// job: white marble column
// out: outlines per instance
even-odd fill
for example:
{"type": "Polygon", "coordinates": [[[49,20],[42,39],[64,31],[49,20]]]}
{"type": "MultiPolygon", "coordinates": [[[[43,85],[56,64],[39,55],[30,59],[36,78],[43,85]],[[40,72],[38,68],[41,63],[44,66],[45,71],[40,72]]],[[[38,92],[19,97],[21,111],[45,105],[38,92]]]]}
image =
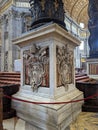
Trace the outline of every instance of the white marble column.
{"type": "Polygon", "coordinates": [[[8,42],[9,40],[9,45],[8,58],[8,64],[9,62],[8,67],[8,71],[13,71],[13,62],[12,55],[13,57],[12,50],[13,52],[12,47],[12,41],[13,31],[16,31],[14,30],[13,29],[13,17],[12,10],[9,10],[8,15],[8,19],[9,27],[8,25],[10,32],[9,33],[8,42]]]}
{"type": "Polygon", "coordinates": [[[53,99],[55,98],[55,92],[57,91],[55,91],[57,87],[56,84],[56,43],[55,45],[54,41],[54,40],[50,42],[52,42],[50,46],[50,70],[49,68],[50,72],[50,98],[53,99]]]}
{"type": "Polygon", "coordinates": [[[0,17],[1,21],[1,45],[2,43],[1,50],[1,71],[4,71],[4,60],[5,52],[4,39],[4,25],[5,21],[4,23],[4,17],[2,16],[0,17]]]}

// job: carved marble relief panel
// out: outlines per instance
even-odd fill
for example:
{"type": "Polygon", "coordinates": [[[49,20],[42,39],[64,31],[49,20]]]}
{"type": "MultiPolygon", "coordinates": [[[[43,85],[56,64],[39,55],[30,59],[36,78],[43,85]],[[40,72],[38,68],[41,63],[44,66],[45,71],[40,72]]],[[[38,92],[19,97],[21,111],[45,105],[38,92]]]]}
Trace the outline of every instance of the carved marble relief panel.
{"type": "Polygon", "coordinates": [[[56,49],[57,64],[57,87],[64,86],[65,87],[69,84],[73,83],[73,78],[74,80],[73,73],[73,66],[74,68],[73,63],[73,51],[69,49],[68,45],[66,45],[62,47],[57,46],[56,49]]]}
{"type": "Polygon", "coordinates": [[[33,90],[34,91],[38,89],[40,87],[49,87],[49,49],[48,47],[44,47],[42,48],[33,44],[31,48],[27,50],[26,49],[23,53],[23,57],[24,71],[24,84],[28,85],[32,85],[31,86],[33,90]]]}

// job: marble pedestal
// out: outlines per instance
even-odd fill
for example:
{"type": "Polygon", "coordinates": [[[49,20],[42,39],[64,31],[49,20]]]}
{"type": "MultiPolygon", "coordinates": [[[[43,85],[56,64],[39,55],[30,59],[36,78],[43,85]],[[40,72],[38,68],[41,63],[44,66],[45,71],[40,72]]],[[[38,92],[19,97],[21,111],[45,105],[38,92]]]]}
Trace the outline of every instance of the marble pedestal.
{"type": "Polygon", "coordinates": [[[86,60],[87,64],[87,73],[90,78],[98,79],[98,59],[95,58],[91,59],[92,58],[86,60]]]}
{"type": "MultiPolygon", "coordinates": [[[[72,36],[64,29],[56,24],[51,24],[50,22],[50,24],[42,26],[38,28],[34,29],[21,37],[17,39],[13,40],[13,44],[20,46],[21,50],[21,56],[23,67],[22,71],[21,72],[21,86],[20,90],[16,95],[15,93],[14,97],[25,100],[29,101],[38,102],[64,102],[77,100],[83,98],[83,93],[76,88],[75,86],[74,65],[74,49],[78,44],[79,46],[79,41],[72,36]]],[[[17,112],[17,116],[24,120],[25,120],[25,130],[70,130],[69,126],[73,120],[75,120],[77,116],[81,111],[81,107],[83,103],[84,102],[78,102],[62,104],[46,104],[48,105],[42,104],[31,104],[14,100],[13,101],[13,108],[15,108],[17,112]]]]}

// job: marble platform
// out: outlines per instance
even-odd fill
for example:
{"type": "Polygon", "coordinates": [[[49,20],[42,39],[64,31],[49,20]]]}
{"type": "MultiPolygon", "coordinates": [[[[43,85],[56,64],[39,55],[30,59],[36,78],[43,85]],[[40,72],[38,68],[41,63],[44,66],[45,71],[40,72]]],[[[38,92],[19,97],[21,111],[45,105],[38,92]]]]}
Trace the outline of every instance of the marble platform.
{"type": "MultiPolygon", "coordinates": [[[[71,130],[98,130],[98,113],[83,112],[81,112],[77,117],[75,121],[71,124],[70,129],[71,130]]],[[[25,130],[25,122],[23,120],[15,118],[11,118],[11,119],[4,120],[3,123],[4,128],[6,128],[8,130],[25,130]]]]}
{"type": "MultiPolygon", "coordinates": [[[[15,101],[13,102],[13,106],[17,111],[17,116],[22,119],[26,121],[25,124],[29,130],[38,129],[38,130],[42,129],[43,130],[58,130],[56,129],[65,130],[65,129],[67,130],[66,127],[70,125],[72,121],[73,122],[76,118],[77,116],[81,111],[81,106],[83,102],[73,103],[58,105],[45,105],[41,104],[37,105],[35,104],[31,104],[15,101]],[[38,127],[37,128],[34,126],[40,126],[38,127]],[[26,122],[30,122],[29,124],[26,122]]],[[[65,95],[67,96],[62,96],[61,98],[54,100],[57,102],[68,101],[77,100],[83,98],[79,92],[79,90],[75,89],[77,90],[73,92],[73,91],[68,94],[66,93],[65,95]]],[[[26,95],[22,96],[20,94],[19,98],[24,100],[31,101],[51,102],[53,102],[52,98],[51,100],[44,98],[40,97],[40,98],[36,96],[31,96],[33,97],[32,100],[30,95],[28,95],[28,98],[26,95]]],[[[15,98],[19,97],[17,95],[13,97],[17,97],[15,98]]]]}
{"type": "MultiPolygon", "coordinates": [[[[34,29],[26,34],[25,34],[19,38],[13,40],[13,44],[17,45],[20,47],[21,51],[22,67],[21,74],[21,84],[20,91],[16,94],[13,97],[29,101],[38,102],[64,102],[77,100],[83,98],[83,93],[76,88],[75,85],[74,64],[74,50],[77,45],[79,45],[80,41],[71,35],[63,28],[58,25],[53,23],[49,23],[48,25],[45,25],[38,28],[34,29]],[[29,81],[34,82],[32,85],[29,81]],[[36,90],[34,87],[34,83],[36,86],[36,90]],[[39,82],[40,84],[41,85],[37,86],[39,82]],[[29,62],[31,63],[27,64],[25,64],[29,62]],[[28,75],[31,74],[31,76],[28,75]],[[42,69],[45,68],[44,70],[42,69]]],[[[13,105],[12,103],[13,108],[15,108],[17,112],[17,116],[25,121],[26,130],[68,130],[69,125],[75,120],[77,116],[81,111],[81,107],[83,103],[83,101],[66,104],[53,105],[47,104],[48,105],[38,104],[31,104],[23,102],[19,102],[15,100],[13,100],[13,105]]]]}

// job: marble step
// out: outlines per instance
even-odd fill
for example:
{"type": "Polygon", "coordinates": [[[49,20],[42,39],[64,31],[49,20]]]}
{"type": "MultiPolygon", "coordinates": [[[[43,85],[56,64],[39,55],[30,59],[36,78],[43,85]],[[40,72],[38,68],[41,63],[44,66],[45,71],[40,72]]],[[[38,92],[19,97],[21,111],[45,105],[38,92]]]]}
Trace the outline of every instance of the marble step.
{"type": "MultiPolygon", "coordinates": [[[[96,112],[97,113],[93,112],[95,113],[87,112],[81,112],[75,121],[73,120],[72,124],[70,126],[70,130],[98,130],[98,113],[96,112]]],[[[6,119],[8,120],[3,120],[3,125],[4,129],[11,130],[25,130],[25,121],[21,119],[17,118],[19,117],[13,117],[15,118],[6,119]]]]}
{"type": "Polygon", "coordinates": [[[2,80],[0,80],[0,83],[7,84],[20,84],[20,82],[14,81],[2,80]]]}
{"type": "Polygon", "coordinates": [[[5,80],[12,81],[20,81],[20,78],[15,77],[17,78],[9,77],[0,77],[0,80],[5,81],[5,80]]]}
{"type": "Polygon", "coordinates": [[[86,82],[90,80],[89,76],[88,78],[78,80],[77,83],[80,82],[86,82]]]}
{"type": "Polygon", "coordinates": [[[0,75],[0,79],[2,77],[15,77],[20,78],[20,75],[0,75]]]}
{"type": "Polygon", "coordinates": [[[75,78],[76,81],[89,78],[89,76],[81,76],[83,77],[79,77],[75,78]]]}
{"type": "Polygon", "coordinates": [[[16,72],[0,72],[0,74],[4,74],[7,75],[5,74],[14,75],[20,75],[20,73],[16,72]]]}
{"type": "Polygon", "coordinates": [[[78,77],[87,76],[87,74],[75,74],[75,77],[78,77]]]}
{"type": "Polygon", "coordinates": [[[16,85],[14,84],[18,85],[16,84],[20,85],[20,73],[18,72],[1,72],[0,75],[0,86],[6,86],[10,84],[16,85]]]}

